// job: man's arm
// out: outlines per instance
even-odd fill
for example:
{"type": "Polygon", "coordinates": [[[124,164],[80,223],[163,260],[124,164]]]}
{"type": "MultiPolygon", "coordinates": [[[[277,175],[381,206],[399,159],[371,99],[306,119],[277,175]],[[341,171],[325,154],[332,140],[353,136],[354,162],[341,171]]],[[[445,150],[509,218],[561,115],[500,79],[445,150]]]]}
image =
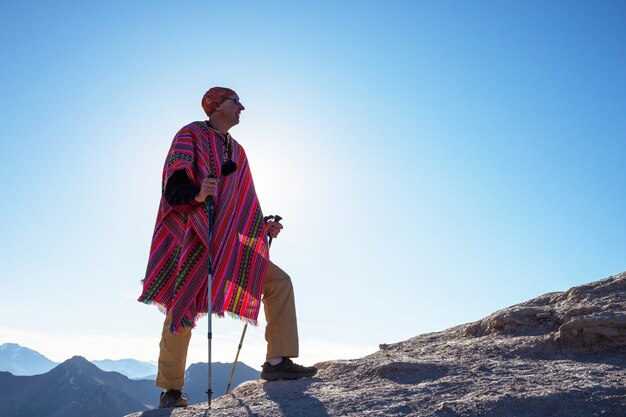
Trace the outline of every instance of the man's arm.
{"type": "Polygon", "coordinates": [[[165,200],[174,210],[188,213],[192,207],[198,206],[205,202],[207,197],[216,195],[218,181],[214,178],[204,178],[201,187],[191,182],[184,170],[178,170],[173,173],[168,180],[164,193],[165,200]]]}
{"type": "Polygon", "coordinates": [[[180,170],[173,173],[168,180],[164,193],[165,200],[176,211],[188,212],[192,206],[196,206],[202,204],[194,199],[200,190],[200,187],[192,183],[184,170],[180,170]]]}

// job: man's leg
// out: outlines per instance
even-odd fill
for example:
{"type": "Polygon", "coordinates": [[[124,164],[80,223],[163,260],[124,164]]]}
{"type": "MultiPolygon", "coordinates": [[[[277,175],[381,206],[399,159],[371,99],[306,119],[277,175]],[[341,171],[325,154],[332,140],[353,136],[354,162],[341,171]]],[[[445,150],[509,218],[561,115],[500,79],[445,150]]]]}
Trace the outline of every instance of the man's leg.
{"type": "Polygon", "coordinates": [[[265,332],[265,338],[267,342],[267,353],[266,358],[289,357],[298,357],[299,351],[298,335],[294,293],[292,283],[290,277],[281,269],[270,261],[267,270],[264,280],[263,289],[263,299],[264,309],[267,325],[265,332]]]}
{"type": "Polygon", "coordinates": [[[171,316],[167,315],[163,325],[158,365],[158,372],[155,385],[166,390],[161,395],[160,408],[179,407],[187,407],[188,401],[181,392],[184,385],[184,377],[188,347],[191,336],[191,329],[182,327],[178,334],[170,333],[171,316]]]}
{"type": "Polygon", "coordinates": [[[293,363],[289,358],[299,356],[299,349],[297,323],[294,292],[290,277],[273,263],[269,262],[263,285],[263,301],[267,325],[265,335],[267,343],[267,361],[263,366],[261,377],[266,380],[293,379],[313,376],[318,370],[313,367],[304,367],[293,363]]]}

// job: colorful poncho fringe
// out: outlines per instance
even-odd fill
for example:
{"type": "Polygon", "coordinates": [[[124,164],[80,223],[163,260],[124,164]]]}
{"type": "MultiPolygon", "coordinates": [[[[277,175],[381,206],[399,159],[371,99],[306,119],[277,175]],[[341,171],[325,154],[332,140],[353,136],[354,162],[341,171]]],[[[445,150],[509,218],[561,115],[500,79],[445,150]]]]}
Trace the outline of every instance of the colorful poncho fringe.
{"type": "MultiPolygon", "coordinates": [[[[232,159],[237,163],[237,170],[226,178],[218,175],[219,183],[214,208],[210,214],[208,200],[204,205],[191,207],[187,213],[173,210],[162,196],[157,217],[143,289],[138,301],[157,304],[165,313],[172,315],[171,331],[176,332],[182,327],[194,328],[198,318],[208,311],[207,286],[209,262],[212,266],[212,311],[221,317],[226,313],[256,326],[259,313],[263,280],[267,268],[269,257],[265,225],[246,156],[242,147],[232,139],[232,159]],[[209,233],[208,225],[210,215],[213,230],[209,233]],[[210,247],[210,258],[207,252],[206,247],[210,247]]],[[[224,152],[223,136],[211,129],[203,122],[194,122],[181,129],[175,137],[167,157],[163,173],[163,191],[169,177],[178,170],[184,170],[191,181],[199,185],[209,174],[220,173],[224,152]]]]}

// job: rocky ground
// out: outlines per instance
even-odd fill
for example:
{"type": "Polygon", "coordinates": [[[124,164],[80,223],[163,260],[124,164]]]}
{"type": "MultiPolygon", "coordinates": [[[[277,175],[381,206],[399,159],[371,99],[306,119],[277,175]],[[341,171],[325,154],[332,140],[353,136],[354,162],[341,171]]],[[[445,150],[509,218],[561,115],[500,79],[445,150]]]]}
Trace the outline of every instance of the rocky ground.
{"type": "Polygon", "coordinates": [[[271,416],[433,416],[442,417],[465,416],[514,417],[549,416],[575,417],[626,416],[626,272],[600,281],[573,288],[566,292],[550,293],[497,312],[477,322],[455,327],[442,332],[426,334],[392,345],[381,345],[378,352],[357,360],[331,361],[318,364],[320,371],[315,378],[295,381],[253,381],[242,384],[229,395],[215,399],[209,414],[205,404],[177,410],[154,410],[132,414],[128,417],[271,416]]]}

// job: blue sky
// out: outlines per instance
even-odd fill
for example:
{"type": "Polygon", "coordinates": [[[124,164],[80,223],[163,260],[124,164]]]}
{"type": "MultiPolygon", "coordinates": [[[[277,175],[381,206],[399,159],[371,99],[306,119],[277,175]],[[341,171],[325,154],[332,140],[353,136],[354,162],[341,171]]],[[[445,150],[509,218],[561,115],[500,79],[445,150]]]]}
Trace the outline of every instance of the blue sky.
{"type": "MultiPolygon", "coordinates": [[[[264,213],[283,215],[285,229],[272,248],[272,259],[290,274],[295,286],[301,338],[301,362],[358,357],[374,351],[377,346],[478,319],[496,310],[550,291],[559,291],[626,270],[626,164],[622,163],[626,147],[626,9],[622,1],[404,2],[197,2],[26,2],[4,2],[0,16],[0,138],[2,147],[0,225],[1,285],[0,342],[18,342],[59,361],[78,353],[90,359],[131,357],[155,361],[162,318],[157,309],[137,303],[159,199],[161,168],[174,133],[190,121],[204,119],[199,99],[211,85],[235,88],[246,108],[232,134],[246,148],[264,213]]],[[[221,361],[232,361],[242,325],[230,319],[215,319],[214,356],[221,361]]],[[[263,326],[249,332],[240,358],[254,367],[264,358],[263,326]]],[[[206,319],[192,340],[189,362],[206,360],[206,319]]]]}

